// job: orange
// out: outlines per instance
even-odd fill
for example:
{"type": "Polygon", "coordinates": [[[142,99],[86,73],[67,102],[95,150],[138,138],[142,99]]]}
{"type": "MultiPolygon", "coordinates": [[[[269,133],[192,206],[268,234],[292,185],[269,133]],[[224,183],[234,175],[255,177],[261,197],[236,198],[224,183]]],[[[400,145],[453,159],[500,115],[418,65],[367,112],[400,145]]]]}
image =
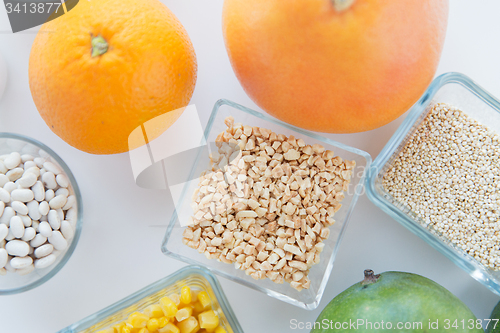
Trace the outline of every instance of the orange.
{"type": "Polygon", "coordinates": [[[273,116],[296,126],[320,132],[347,133],[370,130],[388,123],[406,111],[423,93],[435,74],[444,41],[447,24],[448,0],[225,0],[223,10],[223,32],[227,50],[234,72],[248,95],[254,102],[273,116]]]}
{"type": "Polygon", "coordinates": [[[129,151],[128,136],[133,130],[149,120],[163,114],[167,119],[154,133],[158,135],[177,119],[189,102],[194,90],[197,71],[196,56],[190,39],[182,25],[170,10],[157,0],[85,0],[79,2],[76,7],[64,15],[43,25],[36,37],[31,50],[29,65],[29,82],[35,104],[41,116],[53,132],[75,148],[94,154],[111,154],[129,151]]]}

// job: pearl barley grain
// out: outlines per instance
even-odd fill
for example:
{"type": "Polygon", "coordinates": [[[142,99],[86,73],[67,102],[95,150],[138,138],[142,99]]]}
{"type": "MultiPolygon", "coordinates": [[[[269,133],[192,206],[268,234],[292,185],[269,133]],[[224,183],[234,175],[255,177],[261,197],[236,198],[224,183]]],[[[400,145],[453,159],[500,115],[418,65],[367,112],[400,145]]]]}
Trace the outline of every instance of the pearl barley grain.
{"type": "Polygon", "coordinates": [[[420,217],[425,225],[436,230],[458,247],[465,251],[480,263],[494,270],[500,270],[500,241],[500,201],[497,197],[500,189],[500,139],[498,135],[468,116],[463,111],[445,104],[436,104],[385,173],[383,177],[383,186],[396,200],[407,206],[420,217]]]}

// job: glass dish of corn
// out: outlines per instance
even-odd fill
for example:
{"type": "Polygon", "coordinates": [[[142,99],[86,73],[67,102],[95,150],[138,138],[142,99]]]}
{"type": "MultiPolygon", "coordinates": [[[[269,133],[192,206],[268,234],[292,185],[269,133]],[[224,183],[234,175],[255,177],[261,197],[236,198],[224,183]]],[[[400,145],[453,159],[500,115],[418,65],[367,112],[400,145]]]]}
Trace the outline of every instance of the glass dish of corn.
{"type": "Polygon", "coordinates": [[[165,278],[86,318],[58,332],[59,333],[197,333],[239,333],[243,332],[230,306],[218,281],[207,269],[197,266],[188,266],[165,278]]]}

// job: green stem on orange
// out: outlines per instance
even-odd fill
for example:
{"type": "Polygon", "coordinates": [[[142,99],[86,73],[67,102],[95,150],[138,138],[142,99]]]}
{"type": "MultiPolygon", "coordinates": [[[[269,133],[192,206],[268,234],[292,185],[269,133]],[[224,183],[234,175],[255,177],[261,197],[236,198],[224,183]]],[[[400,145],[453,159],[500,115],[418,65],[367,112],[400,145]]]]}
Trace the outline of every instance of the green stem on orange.
{"type": "Polygon", "coordinates": [[[346,10],[350,8],[353,4],[356,1],[354,0],[331,0],[334,7],[337,12],[341,12],[346,10]]]}
{"type": "Polygon", "coordinates": [[[91,43],[92,47],[92,51],[91,55],[92,57],[96,57],[102,55],[108,51],[109,46],[106,40],[100,35],[99,35],[95,37],[92,37],[91,43]]]}

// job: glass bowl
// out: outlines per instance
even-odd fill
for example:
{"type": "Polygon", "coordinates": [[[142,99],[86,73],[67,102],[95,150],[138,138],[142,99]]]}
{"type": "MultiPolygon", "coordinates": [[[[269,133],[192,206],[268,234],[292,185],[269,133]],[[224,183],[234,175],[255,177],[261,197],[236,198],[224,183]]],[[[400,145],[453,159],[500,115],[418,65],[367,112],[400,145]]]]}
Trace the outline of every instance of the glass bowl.
{"type": "Polygon", "coordinates": [[[0,133],[0,156],[6,154],[16,151],[22,155],[29,154],[35,157],[42,157],[45,161],[52,162],[62,170],[62,174],[65,174],[69,180],[70,185],[68,187],[70,191],[69,195],[74,195],[76,199],[76,204],[72,207],[76,207],[76,216],[72,216],[70,220],[74,233],[73,237],[68,240],[68,246],[63,251],[59,252],[54,263],[49,266],[44,268],[36,269],[30,273],[25,275],[20,275],[14,272],[9,272],[5,275],[0,275],[0,295],[9,295],[24,292],[36,287],[44,283],[54,276],[64,266],[71,256],[78,242],[81,233],[82,217],[82,199],[78,185],[72,173],[66,164],[55,152],[45,145],[31,138],[22,135],[10,133],[0,133]]]}
{"type": "Polygon", "coordinates": [[[190,172],[187,181],[174,184],[168,179],[169,184],[176,208],[168,227],[162,245],[162,252],[167,255],[191,264],[197,264],[202,265],[219,275],[283,301],[310,310],[315,309],[319,303],[330,275],[336,253],[350,217],[360,193],[363,189],[365,170],[369,168],[371,161],[370,155],[362,151],[334,141],[317,134],[292,126],[227,100],[220,100],[215,105],[205,131],[205,137],[208,147],[214,147],[214,143],[218,134],[224,131],[227,127],[224,123],[225,117],[232,116],[236,122],[251,126],[256,126],[269,129],[276,133],[303,139],[307,145],[320,144],[326,149],[334,151],[335,155],[347,160],[354,160],[356,164],[351,180],[340,210],[333,216],[336,222],[330,228],[330,237],[324,242],[325,246],[319,264],[313,265],[309,272],[310,288],[299,291],[292,288],[289,283],[277,284],[268,279],[255,280],[243,271],[235,268],[233,264],[224,263],[213,259],[210,260],[196,250],[184,245],[182,241],[185,222],[192,213],[191,205],[191,196],[198,183],[197,178],[209,165],[208,149],[201,148],[190,163],[185,162],[182,166],[189,165],[190,172]]]}
{"type": "Polygon", "coordinates": [[[212,303],[212,308],[218,316],[220,321],[220,325],[225,329],[227,333],[242,333],[243,331],[233,312],[231,307],[218,281],[211,272],[202,267],[194,266],[187,266],[168,276],[148,286],[102,310],[68,327],[61,330],[57,333],[93,333],[111,327],[115,324],[125,321],[131,313],[143,310],[150,305],[158,303],[160,298],[175,293],[179,294],[182,287],[187,286],[194,290],[207,292],[212,303]]]}
{"type": "Polygon", "coordinates": [[[445,73],[434,80],[420,99],[411,109],[407,117],[376,159],[370,169],[367,181],[367,195],[372,202],[407,228],[443,254],[457,265],[494,292],[500,295],[500,271],[495,271],[483,265],[428,224],[426,227],[424,221],[413,212],[410,208],[394,199],[383,187],[382,180],[385,173],[416,130],[436,103],[446,103],[456,107],[480,123],[484,124],[496,133],[500,133],[500,102],[466,76],[458,73],[445,73]]]}

